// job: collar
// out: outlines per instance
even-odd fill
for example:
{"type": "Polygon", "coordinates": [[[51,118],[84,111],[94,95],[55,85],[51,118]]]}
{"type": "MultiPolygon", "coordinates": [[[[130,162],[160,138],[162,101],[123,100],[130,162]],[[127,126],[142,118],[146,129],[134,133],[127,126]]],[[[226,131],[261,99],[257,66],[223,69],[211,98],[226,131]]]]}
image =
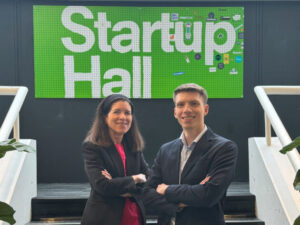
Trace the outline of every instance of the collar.
{"type": "Polygon", "coordinates": [[[205,133],[207,130],[208,129],[206,125],[205,125],[204,129],[200,132],[198,136],[193,140],[190,146],[187,146],[187,145],[183,132],[181,134],[179,138],[183,144],[183,145],[189,149],[193,149],[194,148],[196,144],[201,138],[205,133]]]}

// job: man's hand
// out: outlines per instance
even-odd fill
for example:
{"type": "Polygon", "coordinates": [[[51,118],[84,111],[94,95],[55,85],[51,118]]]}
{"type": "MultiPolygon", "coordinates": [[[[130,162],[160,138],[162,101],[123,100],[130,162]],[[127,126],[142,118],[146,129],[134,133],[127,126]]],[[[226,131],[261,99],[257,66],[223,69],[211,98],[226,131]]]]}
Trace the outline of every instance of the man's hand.
{"type": "Polygon", "coordinates": [[[183,203],[179,203],[178,206],[177,212],[181,212],[184,208],[188,206],[189,205],[187,205],[183,203]]]}
{"type": "Polygon", "coordinates": [[[179,203],[178,206],[179,208],[183,208],[187,207],[187,205],[183,203],[179,203]]]}
{"type": "Polygon", "coordinates": [[[162,194],[160,195],[164,195],[166,190],[168,187],[169,186],[163,183],[161,184],[159,184],[156,189],[157,193],[162,194]]]}
{"type": "Polygon", "coordinates": [[[121,194],[120,196],[126,198],[132,197],[133,196],[129,193],[123,193],[125,194],[121,194]]]}
{"type": "Polygon", "coordinates": [[[133,181],[134,179],[135,184],[140,183],[145,183],[146,182],[146,178],[145,174],[139,174],[135,175],[132,175],[133,181]]]}
{"type": "Polygon", "coordinates": [[[210,176],[206,176],[206,178],[201,181],[200,184],[201,185],[203,185],[210,180],[210,176]]]}

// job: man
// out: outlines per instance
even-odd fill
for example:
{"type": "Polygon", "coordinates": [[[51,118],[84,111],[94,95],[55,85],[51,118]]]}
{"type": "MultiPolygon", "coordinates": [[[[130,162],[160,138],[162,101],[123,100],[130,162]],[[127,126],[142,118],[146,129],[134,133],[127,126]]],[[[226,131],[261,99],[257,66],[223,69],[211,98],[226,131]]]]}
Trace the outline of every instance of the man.
{"type": "Polygon", "coordinates": [[[158,220],[159,225],[165,224],[170,225],[174,224],[179,225],[225,225],[222,205],[222,201],[225,196],[228,187],[233,178],[236,164],[238,150],[235,143],[216,134],[209,128],[205,125],[205,117],[208,113],[209,109],[207,102],[207,95],[205,89],[196,84],[183,84],[175,89],[173,99],[175,104],[174,115],[181,126],[183,131],[179,138],[163,145],[157,154],[147,185],[145,194],[152,192],[152,201],[145,201],[146,207],[154,207],[162,210],[158,220]]]}

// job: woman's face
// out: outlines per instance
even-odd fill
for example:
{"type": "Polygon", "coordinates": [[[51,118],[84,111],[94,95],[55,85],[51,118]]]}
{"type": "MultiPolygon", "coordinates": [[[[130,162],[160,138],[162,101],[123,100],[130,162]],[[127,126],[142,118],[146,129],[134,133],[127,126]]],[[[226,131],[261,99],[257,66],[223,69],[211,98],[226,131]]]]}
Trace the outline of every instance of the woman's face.
{"type": "Polygon", "coordinates": [[[130,104],[126,101],[121,101],[116,102],[112,104],[110,112],[108,113],[106,118],[106,122],[108,126],[110,135],[123,135],[128,132],[131,126],[132,120],[132,113],[130,104]]]}

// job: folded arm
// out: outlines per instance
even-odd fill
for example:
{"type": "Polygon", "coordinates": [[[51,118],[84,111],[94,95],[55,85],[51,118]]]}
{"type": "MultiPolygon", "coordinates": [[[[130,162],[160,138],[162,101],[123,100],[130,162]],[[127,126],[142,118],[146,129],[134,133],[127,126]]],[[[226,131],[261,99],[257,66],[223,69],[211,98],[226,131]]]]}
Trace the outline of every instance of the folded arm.
{"type": "Polygon", "coordinates": [[[143,191],[142,198],[144,204],[147,209],[148,212],[158,214],[166,214],[170,216],[174,216],[176,211],[177,211],[178,207],[176,204],[170,203],[167,201],[166,197],[159,194],[156,191],[158,184],[162,183],[160,157],[160,151],[159,151],[156,157],[153,165],[151,169],[150,174],[148,181],[147,181],[143,191]]]}
{"type": "MultiPolygon", "coordinates": [[[[107,196],[119,196],[126,193],[134,193],[136,190],[136,185],[132,176],[118,177],[113,178],[109,179],[104,175],[100,172],[105,170],[103,161],[100,156],[98,152],[94,149],[85,146],[83,153],[85,168],[87,174],[92,187],[97,192],[102,195],[107,196]]],[[[108,174],[106,174],[108,177],[109,172],[107,171],[108,174]]]]}
{"type": "Polygon", "coordinates": [[[229,185],[232,180],[234,174],[237,157],[237,147],[233,142],[228,142],[223,148],[218,151],[214,158],[210,168],[206,182],[201,183],[193,185],[184,184],[172,185],[168,185],[165,191],[164,195],[169,202],[178,203],[183,203],[190,206],[201,207],[211,207],[221,200],[225,193],[229,185]]]}

